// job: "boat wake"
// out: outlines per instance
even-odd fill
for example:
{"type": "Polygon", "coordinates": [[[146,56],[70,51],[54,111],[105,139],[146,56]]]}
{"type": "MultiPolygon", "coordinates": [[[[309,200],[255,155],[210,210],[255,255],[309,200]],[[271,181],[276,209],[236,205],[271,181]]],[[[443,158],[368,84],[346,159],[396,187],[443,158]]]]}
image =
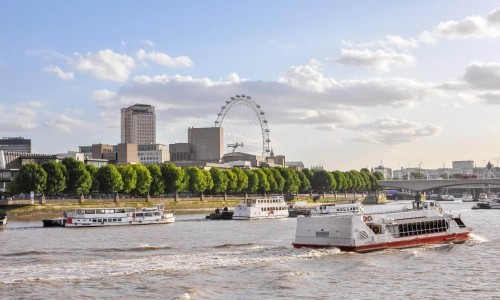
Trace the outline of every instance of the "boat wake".
{"type": "Polygon", "coordinates": [[[167,250],[174,249],[174,247],[170,246],[156,246],[146,245],[142,245],[138,247],[122,248],[110,248],[96,249],[92,251],[97,252],[144,252],[148,251],[167,250]]]}
{"type": "Polygon", "coordinates": [[[47,252],[39,251],[25,251],[21,252],[16,252],[12,253],[0,254],[0,256],[11,257],[22,256],[26,256],[43,255],[48,254],[47,252]]]}
{"type": "Polygon", "coordinates": [[[243,247],[256,246],[256,244],[252,243],[243,243],[239,244],[225,244],[213,246],[213,248],[217,248],[215,249],[222,248],[230,248],[243,247]]]}
{"type": "MultiPolygon", "coordinates": [[[[313,250],[297,249],[284,246],[261,248],[252,247],[248,248],[234,247],[227,245],[212,252],[181,254],[160,254],[139,257],[131,256],[121,259],[98,256],[86,260],[68,261],[62,264],[58,261],[49,261],[24,264],[7,265],[2,268],[0,283],[9,284],[32,282],[50,282],[92,280],[102,278],[151,273],[169,275],[204,271],[208,272],[222,269],[229,270],[252,265],[280,263],[288,261],[315,259],[326,256],[337,255],[341,253],[338,249],[313,250]],[[81,268],[83,263],[86,268],[81,268]]],[[[148,247],[139,247],[140,248],[128,248],[128,251],[147,251],[148,247]]],[[[151,249],[170,249],[164,247],[149,247],[151,249]]],[[[101,249],[100,251],[111,251],[111,249],[101,249]]],[[[126,251],[124,248],[117,251],[126,251]]]]}
{"type": "Polygon", "coordinates": [[[470,240],[473,243],[480,243],[489,242],[489,240],[484,237],[474,233],[471,233],[469,242],[470,240]]]}

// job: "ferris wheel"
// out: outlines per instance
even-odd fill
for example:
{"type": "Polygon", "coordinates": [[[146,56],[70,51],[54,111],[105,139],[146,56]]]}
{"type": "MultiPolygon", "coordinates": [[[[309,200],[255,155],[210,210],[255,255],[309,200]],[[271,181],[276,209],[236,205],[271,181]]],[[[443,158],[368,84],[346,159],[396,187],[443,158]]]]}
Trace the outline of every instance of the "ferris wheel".
{"type": "Polygon", "coordinates": [[[258,155],[267,156],[270,152],[270,140],[269,135],[268,122],[265,117],[265,113],[257,103],[249,96],[242,94],[230,98],[221,109],[215,122],[215,127],[223,127],[224,131],[224,140],[226,143],[225,153],[235,152],[236,148],[241,148],[242,152],[258,155]]]}

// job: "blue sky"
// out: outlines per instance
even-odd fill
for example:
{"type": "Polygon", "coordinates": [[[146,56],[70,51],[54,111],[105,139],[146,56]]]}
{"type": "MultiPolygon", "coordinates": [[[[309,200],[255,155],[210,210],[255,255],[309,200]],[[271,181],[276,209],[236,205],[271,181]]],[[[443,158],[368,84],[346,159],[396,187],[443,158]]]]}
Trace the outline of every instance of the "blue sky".
{"type": "Polygon", "coordinates": [[[327,168],[344,170],[375,166],[381,162],[388,167],[397,168],[422,164],[423,169],[450,166],[452,160],[474,160],[478,166],[490,161],[496,165],[499,159],[500,65],[500,7],[496,1],[380,1],[374,2],[328,1],[23,1],[1,1],[0,6],[0,135],[31,138],[36,153],[60,153],[94,143],[118,143],[120,138],[119,109],[137,103],[153,104],[158,112],[157,139],[162,143],[186,142],[188,126],[203,127],[212,126],[224,102],[236,94],[250,94],[266,113],[274,152],[286,155],[288,160],[301,160],[307,165],[322,164],[327,168]]]}

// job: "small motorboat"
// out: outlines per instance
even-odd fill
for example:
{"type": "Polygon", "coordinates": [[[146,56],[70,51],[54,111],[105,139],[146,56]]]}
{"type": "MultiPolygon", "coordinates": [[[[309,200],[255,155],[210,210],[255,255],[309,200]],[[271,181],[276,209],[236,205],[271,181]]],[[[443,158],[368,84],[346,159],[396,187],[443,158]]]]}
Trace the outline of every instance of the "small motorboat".
{"type": "Polygon", "coordinates": [[[233,211],[229,211],[227,207],[225,207],[222,211],[218,208],[214,211],[216,212],[211,214],[207,216],[206,215],[206,219],[215,220],[231,220],[233,216],[233,211]]]}
{"type": "Polygon", "coordinates": [[[42,219],[43,225],[43,227],[65,227],[65,218],[53,218],[49,219],[42,219]]]}
{"type": "Polygon", "coordinates": [[[5,228],[5,227],[7,224],[7,216],[5,215],[0,215],[0,228],[5,228]]]}

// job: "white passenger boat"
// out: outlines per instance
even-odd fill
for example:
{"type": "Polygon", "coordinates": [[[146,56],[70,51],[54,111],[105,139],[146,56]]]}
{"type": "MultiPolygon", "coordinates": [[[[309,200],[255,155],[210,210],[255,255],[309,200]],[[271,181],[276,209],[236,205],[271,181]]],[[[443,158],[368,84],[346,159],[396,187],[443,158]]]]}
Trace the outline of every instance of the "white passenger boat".
{"type": "Polygon", "coordinates": [[[462,202],[471,202],[473,201],[473,197],[472,194],[468,193],[464,193],[462,196],[462,202]]]}
{"type": "Polygon", "coordinates": [[[486,201],[490,200],[488,198],[488,194],[486,193],[480,193],[478,199],[478,201],[486,201]]]}
{"type": "Polygon", "coordinates": [[[404,248],[437,243],[464,242],[473,230],[464,224],[459,215],[451,213],[444,213],[438,201],[414,201],[412,208],[405,208],[395,211],[372,213],[361,213],[334,215],[322,215],[297,218],[297,226],[295,239],[293,246],[297,248],[306,247],[315,248],[336,247],[343,251],[365,252],[390,248],[404,248]]]}
{"type": "Polygon", "coordinates": [[[162,224],[166,224],[175,222],[175,216],[173,212],[164,212],[164,205],[155,205],[150,208],[143,208],[138,211],[134,208],[125,207],[115,208],[79,208],[69,213],[65,213],[65,227],[88,227],[109,226],[132,225],[162,224]]]}
{"type": "Polygon", "coordinates": [[[287,204],[282,196],[275,196],[271,197],[250,199],[244,199],[235,207],[233,215],[233,220],[265,219],[274,218],[287,218],[289,214],[287,204]]]}
{"type": "Polygon", "coordinates": [[[334,214],[338,215],[341,214],[345,214],[362,213],[364,208],[360,202],[356,200],[354,200],[349,203],[331,204],[321,204],[316,206],[311,209],[311,215],[323,215],[334,214]]]}

